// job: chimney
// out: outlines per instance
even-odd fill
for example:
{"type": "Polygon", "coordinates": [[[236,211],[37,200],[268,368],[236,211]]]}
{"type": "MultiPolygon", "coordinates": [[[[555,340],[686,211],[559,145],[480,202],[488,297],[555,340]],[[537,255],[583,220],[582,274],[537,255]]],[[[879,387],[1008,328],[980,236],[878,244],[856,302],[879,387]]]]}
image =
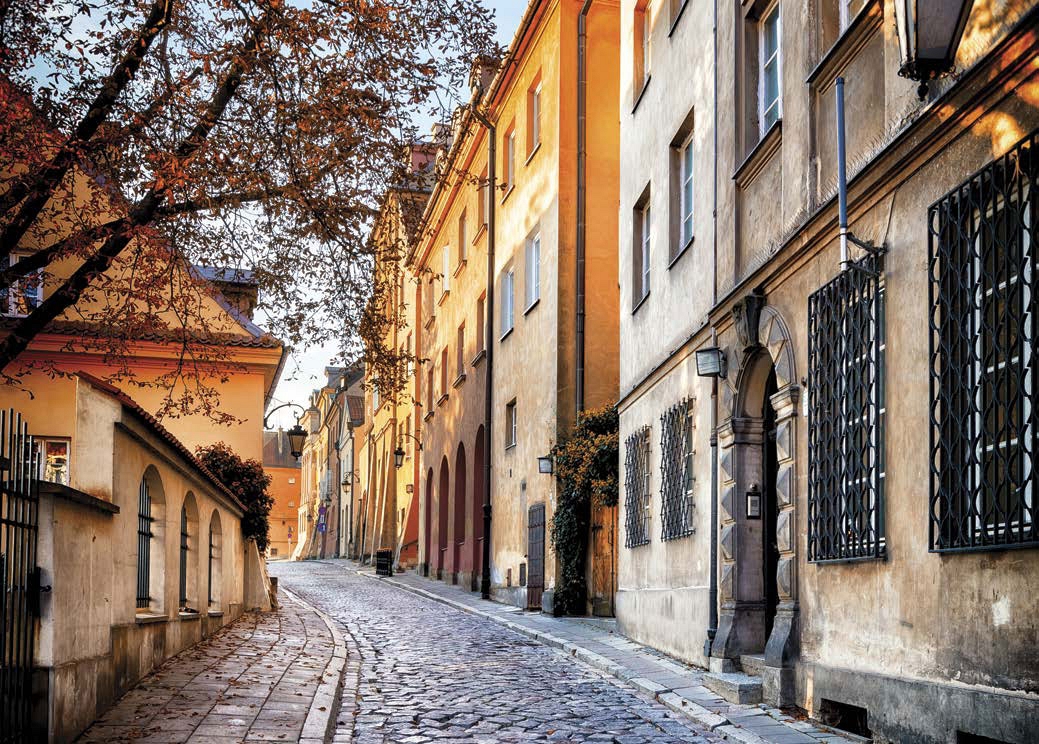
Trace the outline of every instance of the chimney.
{"type": "Polygon", "coordinates": [[[472,95],[477,101],[481,100],[488,90],[499,67],[500,60],[489,55],[479,55],[473,61],[469,78],[469,84],[472,95]]]}

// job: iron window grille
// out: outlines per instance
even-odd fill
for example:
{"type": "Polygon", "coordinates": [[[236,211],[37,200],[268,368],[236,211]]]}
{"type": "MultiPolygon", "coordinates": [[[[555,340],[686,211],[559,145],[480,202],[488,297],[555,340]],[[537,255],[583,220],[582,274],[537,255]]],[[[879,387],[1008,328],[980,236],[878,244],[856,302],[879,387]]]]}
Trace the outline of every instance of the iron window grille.
{"type": "Polygon", "coordinates": [[[649,523],[650,519],[650,428],[646,426],[631,435],[626,439],[625,474],[625,548],[631,548],[650,543],[649,523]]]}
{"type": "Polygon", "coordinates": [[[139,490],[138,550],[136,606],[139,609],[147,609],[150,604],[150,554],[151,542],[153,535],[151,527],[153,520],[151,513],[151,503],[147,479],[142,479],[139,490]]]}
{"type": "Polygon", "coordinates": [[[208,544],[207,575],[207,601],[210,606],[214,603],[213,580],[214,544],[212,526],[210,526],[208,544]]]}
{"type": "Polygon", "coordinates": [[[1036,219],[1035,190],[1039,173],[1038,129],[929,208],[930,479],[929,547],[936,552],[1039,546],[1035,515],[1034,482],[1037,454],[1037,431],[1035,423],[1037,314],[1036,219]]]}
{"type": "Polygon", "coordinates": [[[695,481],[693,469],[693,407],[691,399],[686,399],[661,414],[661,539],[666,540],[676,539],[693,534],[693,490],[695,481]]]}
{"type": "Polygon", "coordinates": [[[882,254],[871,253],[812,294],[809,299],[809,422],[808,560],[814,562],[883,559],[886,555],[884,524],[885,453],[884,448],[885,396],[885,297],[882,254]]]}

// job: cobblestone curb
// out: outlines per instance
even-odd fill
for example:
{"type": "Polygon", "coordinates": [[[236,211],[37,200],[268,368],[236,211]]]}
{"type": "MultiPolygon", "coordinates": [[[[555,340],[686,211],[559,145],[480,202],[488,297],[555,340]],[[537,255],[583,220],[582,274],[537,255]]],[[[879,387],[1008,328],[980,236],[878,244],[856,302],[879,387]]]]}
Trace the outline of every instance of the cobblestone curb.
{"type": "MultiPolygon", "coordinates": [[[[642,678],[641,672],[630,669],[572,642],[543,631],[533,629],[505,618],[496,613],[483,611],[466,604],[388,577],[382,577],[351,567],[343,567],[371,580],[383,581],[401,589],[464,612],[485,618],[550,647],[556,648],[597,669],[639,690],[670,709],[725,739],[743,744],[770,744],[769,740],[743,728],[740,724],[678,695],[651,680],[642,678]]],[[[760,712],[780,722],[781,711],[765,710],[760,712]]],[[[850,738],[835,735],[825,740],[835,742],[850,742],[850,738]]],[[[790,734],[796,734],[798,727],[790,727],[790,734]]]]}
{"type": "Polygon", "coordinates": [[[351,717],[356,696],[359,664],[357,653],[350,654],[352,639],[348,642],[336,623],[326,614],[287,589],[279,589],[320,617],[328,628],[333,640],[334,648],[306,717],[299,740],[300,744],[323,744],[330,739],[334,722],[342,710],[349,709],[351,717]],[[349,700],[343,700],[349,694],[349,700]]]}

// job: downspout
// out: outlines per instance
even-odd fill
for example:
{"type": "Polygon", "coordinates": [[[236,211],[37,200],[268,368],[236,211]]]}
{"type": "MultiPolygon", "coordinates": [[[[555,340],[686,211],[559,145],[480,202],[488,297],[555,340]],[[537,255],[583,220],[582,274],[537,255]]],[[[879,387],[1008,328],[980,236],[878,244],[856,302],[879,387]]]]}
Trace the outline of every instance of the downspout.
{"type": "MultiPolygon", "coordinates": [[[[717,431],[718,377],[712,377],[710,445],[711,451],[710,557],[709,604],[709,618],[704,653],[709,658],[718,626],[718,462],[719,457],[717,431]]],[[[718,0],[713,1],[712,32],[713,84],[713,133],[712,228],[713,254],[712,279],[712,307],[718,303],[718,150],[718,0]]],[[[712,345],[717,347],[717,334],[712,326],[712,345]]]]}
{"type": "Polygon", "coordinates": [[[491,501],[491,455],[493,399],[493,371],[494,345],[493,340],[494,318],[494,276],[496,219],[496,126],[473,105],[470,110],[475,118],[486,128],[489,140],[488,151],[488,187],[490,196],[488,200],[487,253],[486,327],[484,332],[486,349],[485,407],[484,464],[483,542],[482,549],[481,592],[482,599],[490,599],[491,579],[490,571],[492,506],[491,501]]]}
{"type": "Polygon", "coordinates": [[[575,388],[576,410],[579,415],[585,409],[585,328],[586,230],[587,197],[586,188],[587,138],[587,19],[593,0],[585,0],[578,17],[577,106],[577,192],[576,215],[576,289],[575,336],[576,350],[575,371],[576,375],[575,388]]]}

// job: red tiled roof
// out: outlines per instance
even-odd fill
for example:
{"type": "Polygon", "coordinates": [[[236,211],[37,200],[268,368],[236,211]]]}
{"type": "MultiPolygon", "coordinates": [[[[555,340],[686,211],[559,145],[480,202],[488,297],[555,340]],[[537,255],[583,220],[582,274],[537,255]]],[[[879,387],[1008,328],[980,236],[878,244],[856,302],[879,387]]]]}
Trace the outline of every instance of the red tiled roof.
{"type": "Polygon", "coordinates": [[[84,371],[80,371],[75,374],[96,389],[109,395],[136,414],[153,432],[176,450],[218,490],[225,495],[244,512],[245,507],[234,494],[210,471],[196,458],[184,444],[163,426],[155,418],[124,392],[115,386],[96,377],[84,371]]]}
{"type": "Polygon", "coordinates": [[[356,395],[347,395],[348,414],[351,424],[355,426],[359,426],[363,423],[365,418],[364,411],[364,397],[356,395]]]}

